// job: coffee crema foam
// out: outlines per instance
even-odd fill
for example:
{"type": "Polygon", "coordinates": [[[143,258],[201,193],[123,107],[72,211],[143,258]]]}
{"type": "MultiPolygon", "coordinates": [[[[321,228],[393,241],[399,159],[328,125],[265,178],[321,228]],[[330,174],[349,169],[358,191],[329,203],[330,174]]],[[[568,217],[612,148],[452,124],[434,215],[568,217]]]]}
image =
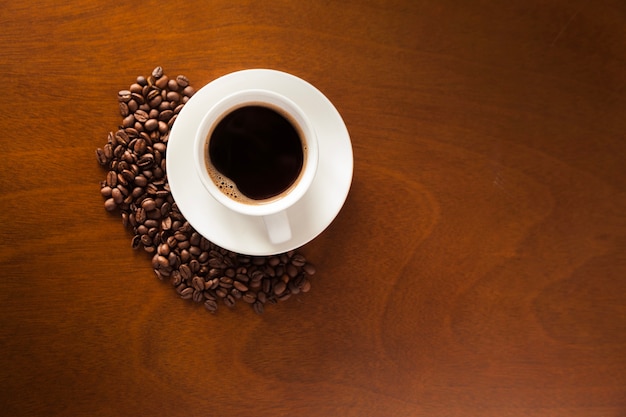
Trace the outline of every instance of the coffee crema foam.
{"type": "Polygon", "coordinates": [[[206,165],[207,171],[214,184],[218,187],[223,194],[235,201],[246,204],[251,204],[255,205],[267,203],[277,200],[289,193],[292,189],[296,187],[304,171],[304,164],[301,172],[292,185],[278,195],[265,199],[259,200],[251,198],[243,194],[232,180],[220,173],[208,163],[206,165]]]}

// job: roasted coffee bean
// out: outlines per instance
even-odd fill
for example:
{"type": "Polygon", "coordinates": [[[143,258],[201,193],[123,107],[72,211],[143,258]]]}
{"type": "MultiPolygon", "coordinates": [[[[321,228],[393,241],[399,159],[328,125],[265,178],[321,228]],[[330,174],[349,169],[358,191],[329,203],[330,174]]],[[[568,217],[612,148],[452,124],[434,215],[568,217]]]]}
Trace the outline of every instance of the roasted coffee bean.
{"type": "Polygon", "coordinates": [[[180,266],[179,271],[183,280],[187,281],[188,280],[192,277],[192,272],[188,265],[186,264],[184,264],[180,266]]]}
{"type": "Polygon", "coordinates": [[[153,263],[153,266],[156,268],[165,268],[169,266],[169,262],[167,257],[161,255],[157,255],[155,256],[156,260],[156,267],[153,263]]]}
{"type": "Polygon", "coordinates": [[[136,220],[138,224],[142,224],[145,222],[146,218],[146,210],[141,207],[140,207],[135,210],[135,220],[136,220]]]}
{"type": "Polygon", "coordinates": [[[315,266],[309,263],[306,263],[302,266],[302,270],[308,275],[314,275],[316,271],[315,266]]]}
{"type": "Polygon", "coordinates": [[[144,126],[147,131],[151,132],[157,129],[158,127],[158,120],[151,118],[152,119],[148,119],[145,123],[144,126]]]}
{"type": "Polygon", "coordinates": [[[129,114],[129,115],[125,117],[122,121],[122,126],[126,128],[129,127],[133,127],[135,123],[135,118],[133,114],[129,114]]]}
{"type": "Polygon", "coordinates": [[[139,93],[139,95],[142,91],[142,85],[137,82],[134,83],[129,86],[129,90],[132,92],[130,93],[139,93]]]}
{"type": "Polygon", "coordinates": [[[271,282],[270,279],[266,278],[265,277],[262,281],[262,283],[261,287],[263,292],[268,293],[269,293],[272,288],[271,282]]]}
{"type": "Polygon", "coordinates": [[[145,123],[149,118],[149,117],[147,112],[143,110],[138,110],[134,112],[134,114],[135,120],[141,123],[145,123]]]}
{"type": "Polygon", "coordinates": [[[104,206],[107,211],[112,211],[116,209],[117,208],[117,204],[114,200],[113,198],[109,198],[104,202],[104,206]]]}
{"type": "Polygon", "coordinates": [[[245,302],[250,304],[254,303],[257,299],[257,297],[254,292],[252,292],[248,291],[243,294],[243,297],[242,297],[245,302]]]}
{"type": "Polygon", "coordinates": [[[233,287],[233,281],[231,278],[224,276],[220,278],[220,281],[219,286],[223,288],[229,289],[233,287]]]}
{"type": "Polygon", "coordinates": [[[230,291],[230,293],[236,301],[237,300],[242,298],[242,293],[236,288],[232,288],[230,291]]]}
{"type": "MultiPolygon", "coordinates": [[[[151,101],[157,97],[161,97],[161,93],[159,89],[157,88],[150,88],[147,93],[145,97],[149,100],[147,101],[151,101]]],[[[159,103],[160,105],[160,100],[159,103]]]]}
{"type": "Polygon", "coordinates": [[[157,151],[161,153],[161,154],[165,154],[166,150],[166,145],[163,143],[155,143],[153,146],[154,151],[157,151]]]}
{"type": "Polygon", "coordinates": [[[160,66],[158,66],[154,68],[151,74],[154,79],[157,79],[163,76],[163,68],[160,66]]]}
{"type": "Polygon", "coordinates": [[[168,85],[169,79],[167,76],[162,74],[162,70],[161,72],[161,76],[159,77],[154,77],[158,80],[155,81],[155,85],[161,89],[165,89],[168,85]]]}
{"type": "Polygon", "coordinates": [[[198,276],[194,276],[192,280],[192,284],[193,288],[199,291],[203,291],[205,288],[204,284],[204,280],[200,277],[198,276]]]}
{"type": "Polygon", "coordinates": [[[137,102],[137,101],[131,99],[127,104],[128,105],[129,113],[132,113],[138,109],[139,105],[137,102]]]}
{"type": "Polygon", "coordinates": [[[200,271],[201,267],[200,263],[195,259],[192,259],[189,263],[189,268],[191,269],[192,273],[197,273],[200,271]]]}
{"type": "Polygon", "coordinates": [[[130,101],[131,97],[131,91],[129,90],[123,89],[125,90],[120,90],[118,93],[118,100],[121,102],[126,102],[130,101]]]}
{"type": "Polygon", "coordinates": [[[294,281],[290,281],[287,285],[287,288],[291,294],[297,294],[300,292],[300,288],[294,281]]]}
{"type": "Polygon", "coordinates": [[[300,254],[294,254],[294,255],[291,259],[291,264],[295,266],[301,267],[306,264],[306,259],[300,254]]]}
{"type": "Polygon", "coordinates": [[[180,294],[181,298],[186,299],[191,299],[193,295],[194,291],[194,289],[190,287],[186,287],[180,291],[180,294]]]}
{"type": "Polygon", "coordinates": [[[158,232],[157,226],[158,227],[159,226],[159,222],[157,220],[153,219],[148,219],[144,222],[144,226],[154,231],[154,233],[158,232]]]}
{"type": "Polygon", "coordinates": [[[238,290],[245,293],[247,290],[248,292],[248,287],[243,283],[240,281],[233,281],[233,286],[238,290]]]}
{"type": "Polygon", "coordinates": [[[156,207],[156,201],[151,198],[147,198],[141,202],[141,206],[144,210],[149,211],[151,211],[155,209],[156,207]]]}
{"type": "Polygon", "coordinates": [[[106,185],[101,188],[101,195],[106,199],[112,196],[112,189],[110,186],[106,185]]]}
{"type": "Polygon", "coordinates": [[[171,217],[165,217],[161,222],[161,230],[166,231],[170,230],[172,225],[172,221],[171,217]]]}
{"type": "Polygon", "coordinates": [[[121,204],[124,198],[119,188],[117,187],[111,189],[111,196],[115,202],[117,204],[121,204]]]}
{"type": "Polygon", "coordinates": [[[260,315],[264,313],[264,304],[258,301],[257,301],[252,304],[253,305],[253,309],[255,312],[256,313],[260,315]]]}
{"type": "MultiPolygon", "coordinates": [[[[245,283],[249,282],[250,278],[244,273],[240,272],[236,274],[235,279],[240,282],[245,283]]],[[[245,268],[244,269],[245,271],[245,268]]]]}
{"type": "Polygon", "coordinates": [[[175,91],[169,91],[168,93],[167,91],[166,98],[167,100],[173,103],[178,103],[181,99],[181,97],[179,93],[175,91]]]}
{"type": "Polygon", "coordinates": [[[281,261],[278,257],[274,256],[271,256],[267,261],[268,265],[275,267],[281,263],[281,261]]]}
{"type": "Polygon", "coordinates": [[[298,274],[298,268],[292,264],[290,264],[286,266],[286,272],[290,278],[293,278],[297,276],[298,274]]]}
{"type": "Polygon", "coordinates": [[[125,117],[129,115],[130,113],[129,107],[127,103],[122,101],[120,101],[119,104],[119,110],[122,117],[125,117]]]}
{"type": "Polygon", "coordinates": [[[235,299],[234,298],[230,293],[223,298],[223,301],[226,306],[231,308],[234,307],[235,303],[235,299]]]}
{"type": "Polygon", "coordinates": [[[110,187],[115,187],[117,184],[117,173],[114,171],[109,171],[107,174],[106,180],[106,184],[110,187]]]}
{"type": "Polygon", "coordinates": [[[278,296],[284,293],[287,287],[284,281],[279,281],[273,286],[273,290],[274,294],[278,296]]]}
{"type": "Polygon", "coordinates": [[[189,85],[183,89],[183,93],[186,97],[190,97],[194,95],[195,93],[195,89],[189,85]]]}
{"type": "Polygon", "coordinates": [[[109,157],[107,157],[105,150],[101,148],[98,148],[96,151],[96,156],[99,164],[104,166],[105,165],[108,163],[109,157]]]}
{"type": "Polygon", "coordinates": [[[217,309],[217,303],[216,301],[211,299],[207,299],[204,303],[205,308],[209,311],[211,312],[215,312],[217,309]]]}
{"type": "Polygon", "coordinates": [[[176,77],[176,81],[178,85],[182,88],[184,88],[188,86],[189,85],[189,81],[187,77],[183,75],[179,75],[176,77]]]}
{"type": "Polygon", "coordinates": [[[148,234],[145,234],[141,235],[141,241],[142,245],[147,246],[151,246],[153,242],[152,243],[152,239],[148,234]]]}

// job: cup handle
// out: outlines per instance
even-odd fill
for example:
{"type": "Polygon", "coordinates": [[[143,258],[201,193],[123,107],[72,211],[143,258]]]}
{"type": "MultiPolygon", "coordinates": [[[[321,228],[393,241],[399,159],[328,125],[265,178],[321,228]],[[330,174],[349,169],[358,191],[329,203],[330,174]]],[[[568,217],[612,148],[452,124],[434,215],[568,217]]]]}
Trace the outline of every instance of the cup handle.
{"type": "Polygon", "coordinates": [[[263,219],[271,242],[275,244],[282,243],[292,238],[291,230],[288,217],[285,210],[274,214],[263,216],[263,219]]]}

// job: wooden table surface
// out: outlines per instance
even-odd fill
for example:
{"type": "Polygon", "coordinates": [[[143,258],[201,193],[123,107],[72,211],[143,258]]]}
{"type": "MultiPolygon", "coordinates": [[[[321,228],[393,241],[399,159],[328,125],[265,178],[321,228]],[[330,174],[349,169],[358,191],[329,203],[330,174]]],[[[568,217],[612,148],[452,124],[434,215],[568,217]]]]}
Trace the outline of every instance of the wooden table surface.
{"type": "Polygon", "coordinates": [[[626,14],[624,0],[482,1],[258,1],[120,2],[75,0],[47,2],[2,1],[0,15],[1,137],[0,204],[0,415],[13,416],[626,416],[626,14]],[[269,307],[259,316],[243,303],[211,314],[201,306],[179,298],[171,286],[156,279],[148,255],[130,248],[131,232],[123,228],[119,215],[106,213],[98,187],[106,172],[97,163],[94,151],[120,123],[116,93],[159,64],[169,75],[185,74],[197,89],[225,73],[248,68],[273,68],[295,74],[319,88],[338,108],[350,132],[355,158],[354,180],[345,206],[329,229],[299,250],[317,267],[310,291],[269,307]]]}

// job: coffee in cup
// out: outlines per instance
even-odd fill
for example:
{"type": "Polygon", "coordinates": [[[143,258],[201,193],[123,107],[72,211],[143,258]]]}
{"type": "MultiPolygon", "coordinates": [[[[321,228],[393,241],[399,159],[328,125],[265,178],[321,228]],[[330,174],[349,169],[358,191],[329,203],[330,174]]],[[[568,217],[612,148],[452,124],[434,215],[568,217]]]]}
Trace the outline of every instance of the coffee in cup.
{"type": "Polygon", "coordinates": [[[250,204],[260,204],[279,197],[284,193],[288,193],[301,176],[306,158],[306,146],[302,141],[302,131],[290,116],[280,109],[263,103],[253,103],[232,109],[218,121],[208,135],[205,153],[205,164],[209,176],[222,193],[239,202],[250,204]]]}

